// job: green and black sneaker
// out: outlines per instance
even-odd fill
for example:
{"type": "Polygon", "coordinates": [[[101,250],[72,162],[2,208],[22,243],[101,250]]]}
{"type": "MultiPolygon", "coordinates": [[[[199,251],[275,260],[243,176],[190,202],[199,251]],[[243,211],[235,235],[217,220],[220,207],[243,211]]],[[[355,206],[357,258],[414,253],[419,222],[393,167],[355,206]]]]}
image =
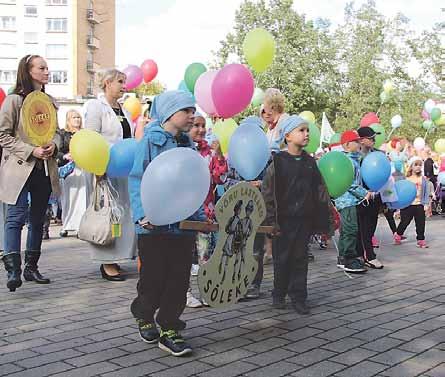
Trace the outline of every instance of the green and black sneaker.
{"type": "Polygon", "coordinates": [[[159,340],[159,348],[163,350],[168,352],[174,356],[183,356],[192,353],[192,348],[187,344],[179,333],[175,330],[165,330],[165,331],[161,329],[161,334],[159,340]]]}
{"type": "Polygon", "coordinates": [[[160,335],[155,324],[154,323],[146,322],[143,320],[139,319],[138,321],[137,319],[139,333],[142,340],[147,343],[151,344],[156,343],[159,339],[160,335]]]}

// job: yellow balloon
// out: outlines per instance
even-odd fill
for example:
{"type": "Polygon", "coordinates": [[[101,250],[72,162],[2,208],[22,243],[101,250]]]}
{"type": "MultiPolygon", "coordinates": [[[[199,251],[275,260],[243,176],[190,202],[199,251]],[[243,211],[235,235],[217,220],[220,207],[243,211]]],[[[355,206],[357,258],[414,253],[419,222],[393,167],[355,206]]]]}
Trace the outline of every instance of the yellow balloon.
{"type": "Polygon", "coordinates": [[[438,139],[435,144],[435,148],[436,152],[441,154],[444,153],[445,153],[445,139],[438,139]]]}
{"type": "Polygon", "coordinates": [[[132,97],[128,97],[124,102],[123,106],[125,110],[129,112],[131,116],[131,119],[134,120],[139,116],[141,115],[142,111],[142,106],[138,98],[132,97]]]}
{"type": "Polygon", "coordinates": [[[275,41],[271,33],[264,29],[260,28],[256,28],[248,32],[243,43],[243,49],[245,57],[249,65],[257,72],[264,72],[272,63],[275,55],[276,47],[275,41]]]}
{"type": "Polygon", "coordinates": [[[222,153],[225,154],[228,152],[229,143],[231,137],[235,131],[238,125],[232,118],[224,120],[218,120],[214,126],[213,131],[219,139],[220,144],[222,153]]]}
{"type": "Polygon", "coordinates": [[[110,147],[106,140],[98,133],[91,130],[83,129],[74,134],[71,140],[69,150],[76,165],[85,170],[96,175],[103,175],[106,171],[110,156],[110,147]]]}
{"type": "Polygon", "coordinates": [[[315,123],[316,119],[315,120],[315,115],[310,111],[304,111],[300,113],[299,116],[305,120],[310,123],[315,123]]]}
{"type": "Polygon", "coordinates": [[[393,83],[391,80],[386,80],[383,84],[383,88],[384,92],[388,93],[392,92],[394,88],[394,84],[393,83]]]}
{"type": "Polygon", "coordinates": [[[437,120],[434,122],[436,126],[444,126],[445,124],[445,114],[442,113],[441,117],[437,120]]]}

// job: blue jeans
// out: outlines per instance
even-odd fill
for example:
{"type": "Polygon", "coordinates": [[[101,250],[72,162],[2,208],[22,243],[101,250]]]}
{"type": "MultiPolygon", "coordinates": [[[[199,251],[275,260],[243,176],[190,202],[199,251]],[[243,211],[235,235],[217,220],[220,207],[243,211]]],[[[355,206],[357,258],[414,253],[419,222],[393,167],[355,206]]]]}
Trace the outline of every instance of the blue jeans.
{"type": "Polygon", "coordinates": [[[35,167],[24,186],[18,197],[16,204],[7,206],[7,212],[5,224],[5,236],[4,255],[14,253],[20,253],[21,247],[21,233],[27,219],[29,223],[26,247],[26,251],[41,252],[42,234],[44,218],[51,190],[50,178],[45,176],[45,169],[39,169],[35,167]],[[29,207],[28,198],[28,193],[31,200],[31,204],[29,207]]]}

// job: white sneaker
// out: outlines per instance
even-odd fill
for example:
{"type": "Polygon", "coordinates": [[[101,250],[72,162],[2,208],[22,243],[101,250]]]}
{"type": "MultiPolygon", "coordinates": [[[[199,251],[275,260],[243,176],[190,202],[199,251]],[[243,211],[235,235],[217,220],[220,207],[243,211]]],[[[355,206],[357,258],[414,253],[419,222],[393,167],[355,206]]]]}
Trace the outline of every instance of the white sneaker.
{"type": "Polygon", "coordinates": [[[201,301],[200,301],[193,296],[191,292],[187,292],[187,296],[186,306],[189,308],[198,308],[202,307],[202,305],[201,301]]]}
{"type": "Polygon", "coordinates": [[[198,276],[200,266],[198,265],[200,264],[192,264],[191,271],[191,275],[194,276],[198,276]]]}
{"type": "Polygon", "coordinates": [[[384,267],[382,263],[376,258],[375,259],[370,261],[366,261],[365,264],[366,266],[375,269],[382,269],[384,267]]]}

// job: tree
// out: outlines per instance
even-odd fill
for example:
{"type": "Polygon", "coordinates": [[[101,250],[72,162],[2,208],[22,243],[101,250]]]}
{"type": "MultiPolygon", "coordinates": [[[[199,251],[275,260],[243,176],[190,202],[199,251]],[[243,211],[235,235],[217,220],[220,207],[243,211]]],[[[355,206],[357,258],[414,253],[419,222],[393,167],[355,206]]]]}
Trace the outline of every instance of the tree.
{"type": "Polygon", "coordinates": [[[136,88],[132,90],[128,91],[131,93],[135,93],[140,99],[144,96],[155,96],[165,91],[165,88],[159,81],[155,80],[148,83],[144,83],[140,85],[136,88]]]}
{"type": "MultiPolygon", "coordinates": [[[[390,119],[398,113],[405,119],[397,134],[408,137],[423,136],[420,113],[425,100],[432,97],[437,99],[443,91],[441,52],[438,26],[417,36],[410,28],[410,21],[402,13],[390,19],[379,13],[373,0],[369,0],[357,9],[352,2],[346,6],[343,24],[333,29],[328,20],[308,20],[292,8],[293,0],[279,0],[263,1],[245,0],[236,13],[234,30],[221,43],[221,47],[215,54],[214,66],[218,68],[229,62],[235,61],[245,63],[242,50],[243,41],[247,32],[256,27],[263,27],[273,34],[277,44],[277,53],[272,66],[262,74],[253,72],[257,86],[262,88],[275,87],[280,89],[287,97],[287,112],[297,113],[303,110],[312,110],[319,120],[324,110],[337,131],[358,127],[360,119],[366,112],[378,111],[383,124],[390,133],[390,119]],[[382,105],[379,100],[383,82],[390,78],[395,84],[396,89],[388,102],[382,105]],[[421,71],[414,76],[410,71],[413,66],[422,67],[421,71]]],[[[250,107],[242,116],[255,111],[250,107]]]]}

